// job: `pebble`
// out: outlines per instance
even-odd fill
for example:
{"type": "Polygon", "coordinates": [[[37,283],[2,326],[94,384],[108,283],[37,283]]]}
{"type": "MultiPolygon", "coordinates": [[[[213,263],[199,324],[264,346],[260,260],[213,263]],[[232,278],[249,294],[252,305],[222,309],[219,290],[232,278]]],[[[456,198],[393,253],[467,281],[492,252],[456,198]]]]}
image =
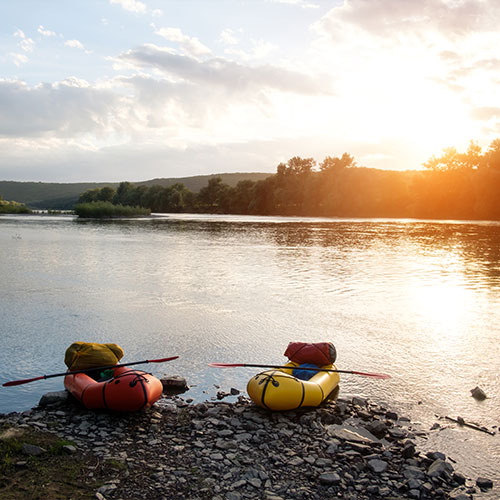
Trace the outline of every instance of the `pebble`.
{"type": "MultiPolygon", "coordinates": [[[[128,498],[151,500],[173,498],[227,500],[261,499],[266,500],[318,500],[340,498],[347,500],[399,499],[438,500],[470,500],[474,494],[493,488],[493,482],[481,476],[474,481],[455,470],[448,458],[440,452],[419,452],[410,420],[364,398],[341,399],[323,403],[320,408],[269,413],[241,395],[233,402],[215,401],[191,404],[176,396],[162,398],[153,408],[130,414],[86,410],[72,403],[63,392],[44,399],[43,404],[27,412],[0,415],[0,425],[14,429],[32,428],[53,433],[73,443],[64,447],[66,453],[91,453],[103,460],[119,461],[123,466],[114,479],[100,486],[94,496],[99,500],[116,500],[128,498]]],[[[46,453],[44,449],[33,450],[25,443],[26,453],[46,453]]]]}

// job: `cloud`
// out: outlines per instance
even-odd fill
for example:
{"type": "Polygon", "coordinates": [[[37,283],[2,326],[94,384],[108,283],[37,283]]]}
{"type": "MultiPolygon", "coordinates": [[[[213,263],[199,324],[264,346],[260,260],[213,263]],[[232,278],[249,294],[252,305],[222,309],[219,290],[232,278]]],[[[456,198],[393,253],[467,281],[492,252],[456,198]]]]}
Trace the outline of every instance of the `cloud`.
{"type": "Polygon", "coordinates": [[[75,39],[70,39],[72,40],[68,40],[63,44],[65,45],[72,48],[76,48],[81,50],[85,50],[85,48],[81,42],[75,39]]]}
{"type": "Polygon", "coordinates": [[[195,37],[191,37],[184,35],[180,29],[169,27],[156,29],[154,33],[168,40],[179,44],[184,54],[196,58],[211,55],[211,50],[199,41],[199,39],[195,37]]]}
{"type": "Polygon", "coordinates": [[[233,30],[229,29],[224,29],[220,35],[218,41],[227,47],[224,49],[224,53],[230,56],[236,56],[241,61],[246,61],[246,62],[265,58],[278,49],[278,46],[269,42],[262,40],[250,40],[252,46],[250,50],[244,50],[237,47],[239,40],[233,30]]]}
{"type": "Polygon", "coordinates": [[[422,101],[437,106],[444,100],[438,96],[456,100],[455,105],[481,107],[489,104],[482,101],[488,96],[495,95],[493,88],[500,83],[500,65],[495,47],[500,44],[500,33],[497,28],[496,20],[500,14],[500,4],[494,0],[346,0],[333,8],[311,27],[318,37],[312,45],[311,60],[317,67],[335,67],[336,90],[340,92],[371,96],[379,101],[386,99],[388,108],[393,110],[396,97],[400,96],[404,99],[402,104],[411,107],[412,96],[421,96],[422,101]]]}
{"type": "Polygon", "coordinates": [[[245,51],[240,49],[234,48],[227,48],[224,50],[224,54],[236,56],[239,60],[247,62],[249,61],[263,59],[270,55],[270,54],[278,49],[278,46],[271,43],[260,40],[258,41],[252,40],[252,49],[249,51],[245,51]]]}
{"type": "Polygon", "coordinates": [[[22,30],[18,29],[14,34],[14,37],[20,38],[21,39],[19,43],[18,44],[21,49],[26,52],[31,52],[34,50],[35,44],[34,40],[26,36],[22,30]]]}
{"type": "Polygon", "coordinates": [[[299,6],[303,8],[319,8],[319,5],[305,1],[306,0],[265,0],[268,2],[273,3],[277,3],[293,5],[299,6]]]}
{"type": "Polygon", "coordinates": [[[500,107],[486,106],[480,107],[471,110],[471,117],[477,120],[484,121],[488,121],[493,119],[500,120],[500,107]]]}
{"type": "Polygon", "coordinates": [[[107,128],[111,126],[111,116],[117,104],[118,97],[109,91],[90,87],[86,82],[75,79],[68,79],[59,83],[45,84],[30,87],[23,82],[16,80],[0,80],[0,137],[30,137],[53,136],[68,137],[78,134],[105,132],[107,128]]]}
{"type": "Polygon", "coordinates": [[[137,0],[109,0],[111,4],[119,4],[123,8],[128,11],[138,13],[145,13],[147,9],[146,4],[137,0]]]}
{"type": "Polygon", "coordinates": [[[17,53],[9,53],[9,55],[16,66],[19,67],[23,64],[24,64],[28,61],[28,57],[26,55],[17,53]]]}
{"type": "Polygon", "coordinates": [[[162,177],[178,177],[229,172],[267,172],[274,175],[278,164],[295,156],[312,157],[320,162],[327,156],[341,156],[344,151],[352,154],[359,165],[395,169],[406,166],[402,158],[410,157],[416,153],[410,146],[399,143],[369,144],[333,139],[329,141],[316,137],[311,137],[299,142],[292,138],[261,140],[251,140],[243,142],[228,141],[211,144],[198,143],[185,146],[174,146],[163,143],[136,142],[95,148],[65,140],[48,139],[35,141],[23,140],[6,141],[0,137],[0,147],[2,151],[2,178],[30,181],[61,182],[100,182],[141,181],[162,177]],[[28,157],[23,153],[27,150],[36,151],[36,155],[28,157]],[[387,150],[392,154],[387,156],[387,150]]]}
{"type": "Polygon", "coordinates": [[[219,37],[219,41],[226,45],[234,45],[238,44],[238,40],[236,36],[234,31],[230,29],[224,29],[221,33],[219,37]]]}
{"type": "Polygon", "coordinates": [[[274,66],[268,65],[253,67],[247,66],[221,58],[213,58],[202,62],[190,57],[173,54],[167,49],[152,44],[148,44],[117,56],[116,60],[134,66],[139,69],[154,68],[173,78],[183,80],[191,84],[200,85],[207,90],[211,87],[216,87],[225,90],[230,95],[246,94],[250,92],[259,92],[266,89],[309,95],[331,95],[331,90],[321,75],[313,77],[308,75],[274,66]]]}
{"type": "Polygon", "coordinates": [[[37,31],[43,36],[47,37],[51,37],[56,36],[56,34],[55,32],[48,29],[45,29],[44,26],[40,25],[37,31]]]}
{"type": "Polygon", "coordinates": [[[335,37],[348,26],[374,35],[386,37],[397,37],[401,35],[412,35],[423,36],[436,32],[451,39],[470,33],[496,30],[496,20],[500,10],[500,6],[496,0],[485,0],[481,1],[471,0],[356,0],[345,0],[341,6],[335,7],[324,17],[320,23],[325,30],[335,37]]]}
{"type": "Polygon", "coordinates": [[[67,40],[64,44],[65,46],[83,51],[87,54],[91,54],[93,52],[91,51],[86,49],[82,43],[79,40],[73,39],[69,40],[67,40]]]}

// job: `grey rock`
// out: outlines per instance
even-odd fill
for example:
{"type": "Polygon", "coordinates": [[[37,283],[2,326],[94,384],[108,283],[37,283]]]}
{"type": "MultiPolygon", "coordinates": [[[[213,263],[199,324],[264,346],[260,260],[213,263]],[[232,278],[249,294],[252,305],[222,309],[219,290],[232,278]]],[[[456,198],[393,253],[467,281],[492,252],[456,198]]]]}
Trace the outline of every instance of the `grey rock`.
{"type": "Polygon", "coordinates": [[[381,473],[386,471],[388,467],[388,463],[382,460],[377,459],[373,459],[368,461],[368,465],[371,470],[376,473],[381,473]]]}
{"type": "Polygon", "coordinates": [[[412,443],[407,443],[404,447],[401,452],[402,456],[407,459],[415,456],[416,448],[414,444],[412,443]]]}
{"type": "Polygon", "coordinates": [[[21,448],[23,453],[27,455],[36,456],[38,456],[46,452],[44,448],[30,444],[26,443],[24,443],[21,448]]]}
{"type": "Polygon", "coordinates": [[[385,436],[387,432],[388,427],[386,426],[388,425],[381,421],[373,421],[371,422],[370,422],[364,426],[367,431],[368,431],[374,436],[379,439],[385,436]]]}
{"type": "Polygon", "coordinates": [[[491,489],[493,486],[493,481],[487,478],[482,477],[478,477],[476,480],[476,485],[482,490],[491,489]]]}
{"type": "Polygon", "coordinates": [[[415,466],[405,466],[403,472],[403,476],[408,479],[424,479],[425,477],[425,473],[419,468],[415,466]]]}
{"type": "Polygon", "coordinates": [[[260,489],[262,485],[262,481],[258,478],[252,478],[248,480],[248,483],[255,488],[260,489]]]}
{"type": "Polygon", "coordinates": [[[360,427],[355,427],[348,425],[341,425],[333,424],[326,427],[327,433],[332,437],[343,440],[348,441],[363,443],[371,443],[378,442],[378,439],[370,432],[366,428],[360,427]]]}
{"type": "Polygon", "coordinates": [[[486,399],[487,397],[485,393],[480,387],[476,386],[475,388],[470,391],[473,398],[479,401],[482,401],[486,399]]]}
{"type": "Polygon", "coordinates": [[[428,452],[427,451],[426,456],[432,460],[436,460],[439,459],[444,460],[446,459],[446,455],[440,452],[439,452],[431,451],[433,452],[428,452]]]}
{"type": "Polygon", "coordinates": [[[42,396],[39,402],[39,406],[44,407],[48,405],[59,404],[63,404],[67,403],[69,396],[69,392],[65,390],[61,391],[49,392],[42,396]]]}
{"type": "Polygon", "coordinates": [[[246,485],[247,483],[247,482],[244,478],[233,483],[233,488],[241,488],[241,487],[246,485]]]}
{"type": "Polygon", "coordinates": [[[453,467],[448,463],[443,460],[438,458],[429,466],[427,473],[429,477],[436,477],[441,476],[445,473],[453,473],[453,467]]]}
{"type": "Polygon", "coordinates": [[[449,495],[449,499],[452,500],[470,500],[472,497],[468,494],[462,489],[455,489],[457,490],[452,490],[449,495]]]}
{"type": "Polygon", "coordinates": [[[330,485],[338,485],[341,481],[341,479],[339,475],[335,472],[327,472],[320,474],[318,478],[321,484],[330,485]]]}

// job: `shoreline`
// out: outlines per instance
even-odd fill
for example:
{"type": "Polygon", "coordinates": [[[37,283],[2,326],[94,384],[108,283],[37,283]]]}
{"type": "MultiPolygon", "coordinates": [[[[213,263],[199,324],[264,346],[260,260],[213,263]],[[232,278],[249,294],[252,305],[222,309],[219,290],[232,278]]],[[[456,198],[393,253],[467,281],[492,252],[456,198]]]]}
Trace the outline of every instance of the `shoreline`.
{"type": "MultiPolygon", "coordinates": [[[[261,499],[270,500],[343,498],[347,500],[380,499],[480,499],[483,491],[491,492],[492,482],[486,478],[468,478],[455,469],[452,461],[438,451],[423,453],[417,445],[417,438],[425,438],[426,433],[416,428],[410,419],[365,399],[357,397],[327,401],[317,408],[272,413],[256,406],[243,395],[234,402],[214,401],[190,404],[177,396],[164,397],[149,409],[129,414],[85,410],[62,391],[42,399],[39,406],[21,413],[0,414],[0,429],[4,434],[8,431],[22,441],[22,434],[28,432],[48,433],[68,442],[61,460],[78,457],[86,464],[101,464],[100,475],[96,473],[87,477],[90,496],[77,497],[109,500],[181,498],[225,500],[261,499]]],[[[13,461],[10,467],[19,481],[28,472],[30,460],[38,468],[45,458],[42,451],[37,457],[13,461]]],[[[0,495],[2,499],[2,485],[10,480],[7,472],[0,482],[0,495]]]]}

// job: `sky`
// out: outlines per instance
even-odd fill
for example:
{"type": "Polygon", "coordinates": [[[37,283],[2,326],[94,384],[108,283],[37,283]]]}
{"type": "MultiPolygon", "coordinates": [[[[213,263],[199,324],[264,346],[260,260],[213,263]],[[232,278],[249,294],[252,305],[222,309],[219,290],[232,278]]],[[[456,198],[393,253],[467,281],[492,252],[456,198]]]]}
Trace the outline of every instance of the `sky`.
{"type": "Polygon", "coordinates": [[[295,156],[323,161],[327,156],[341,156],[345,151],[354,157],[358,166],[395,170],[418,169],[431,157],[452,146],[464,152],[472,139],[485,150],[500,134],[500,29],[500,2],[496,0],[16,0],[0,2],[0,180],[56,182],[123,182],[230,172],[276,172],[277,165],[295,156]]]}

